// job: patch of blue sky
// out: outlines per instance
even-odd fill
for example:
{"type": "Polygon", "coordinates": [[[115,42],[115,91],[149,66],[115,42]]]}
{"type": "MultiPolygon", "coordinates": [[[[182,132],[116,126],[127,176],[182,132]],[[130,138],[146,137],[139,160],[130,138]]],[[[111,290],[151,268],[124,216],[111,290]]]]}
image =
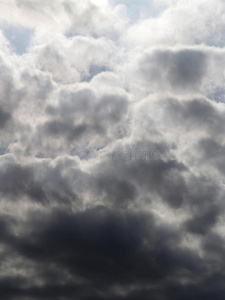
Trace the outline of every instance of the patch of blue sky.
{"type": "Polygon", "coordinates": [[[121,4],[126,6],[128,16],[132,22],[136,22],[137,21],[144,16],[145,17],[155,17],[158,15],[158,11],[154,6],[154,0],[110,0],[110,2],[113,6],[121,4]]]}
{"type": "Polygon", "coordinates": [[[2,147],[1,145],[0,150],[0,156],[4,155],[8,153],[9,153],[9,151],[8,146],[4,146],[2,147]]]}
{"type": "Polygon", "coordinates": [[[21,55],[23,55],[27,50],[30,44],[31,38],[34,31],[34,30],[27,28],[20,27],[14,26],[4,26],[2,29],[2,31],[6,38],[7,38],[16,54],[21,55]]]}

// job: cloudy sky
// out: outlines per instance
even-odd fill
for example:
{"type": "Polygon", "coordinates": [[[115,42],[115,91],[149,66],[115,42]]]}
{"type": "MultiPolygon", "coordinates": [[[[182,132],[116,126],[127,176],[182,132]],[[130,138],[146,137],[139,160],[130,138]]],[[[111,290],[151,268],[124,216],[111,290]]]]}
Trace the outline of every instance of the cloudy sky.
{"type": "Polygon", "coordinates": [[[0,298],[10,300],[183,300],[223,300],[225,292],[225,36],[225,2],[221,0],[33,0],[0,0],[0,298]]]}

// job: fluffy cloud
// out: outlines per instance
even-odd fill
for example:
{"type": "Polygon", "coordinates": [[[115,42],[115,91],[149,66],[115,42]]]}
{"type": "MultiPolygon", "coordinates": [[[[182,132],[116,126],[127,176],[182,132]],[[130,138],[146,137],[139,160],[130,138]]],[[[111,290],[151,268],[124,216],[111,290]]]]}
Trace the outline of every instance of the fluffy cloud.
{"type": "Polygon", "coordinates": [[[151,299],[155,300],[178,299],[224,299],[224,251],[225,141],[223,133],[225,128],[224,84],[225,80],[224,19],[225,4],[221,1],[148,1],[86,0],[81,3],[71,0],[50,2],[25,0],[21,1],[10,0],[0,2],[0,205],[1,209],[0,218],[0,288],[3,299],[59,299],[151,299]]]}

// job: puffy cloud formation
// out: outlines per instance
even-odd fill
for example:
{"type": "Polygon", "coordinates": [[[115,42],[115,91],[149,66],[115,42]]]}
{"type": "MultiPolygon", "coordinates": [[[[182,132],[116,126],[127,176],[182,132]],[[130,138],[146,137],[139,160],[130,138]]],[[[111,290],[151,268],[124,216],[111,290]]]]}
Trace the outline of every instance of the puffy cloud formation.
{"type": "Polygon", "coordinates": [[[198,0],[149,0],[145,1],[89,0],[78,1],[72,0],[1,0],[0,5],[0,241],[0,292],[2,299],[17,300],[63,300],[116,299],[191,300],[224,299],[225,261],[225,206],[224,202],[225,192],[225,50],[224,46],[225,18],[225,3],[221,0],[208,1],[198,0]]]}

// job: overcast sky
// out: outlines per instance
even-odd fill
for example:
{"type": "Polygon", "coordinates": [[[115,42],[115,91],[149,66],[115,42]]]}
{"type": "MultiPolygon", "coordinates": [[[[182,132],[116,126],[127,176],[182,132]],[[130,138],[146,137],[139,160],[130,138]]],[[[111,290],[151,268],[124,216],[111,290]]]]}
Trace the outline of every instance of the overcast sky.
{"type": "Polygon", "coordinates": [[[0,299],[8,300],[224,300],[225,290],[225,63],[225,2],[221,0],[43,0],[0,0],[0,299]]]}

